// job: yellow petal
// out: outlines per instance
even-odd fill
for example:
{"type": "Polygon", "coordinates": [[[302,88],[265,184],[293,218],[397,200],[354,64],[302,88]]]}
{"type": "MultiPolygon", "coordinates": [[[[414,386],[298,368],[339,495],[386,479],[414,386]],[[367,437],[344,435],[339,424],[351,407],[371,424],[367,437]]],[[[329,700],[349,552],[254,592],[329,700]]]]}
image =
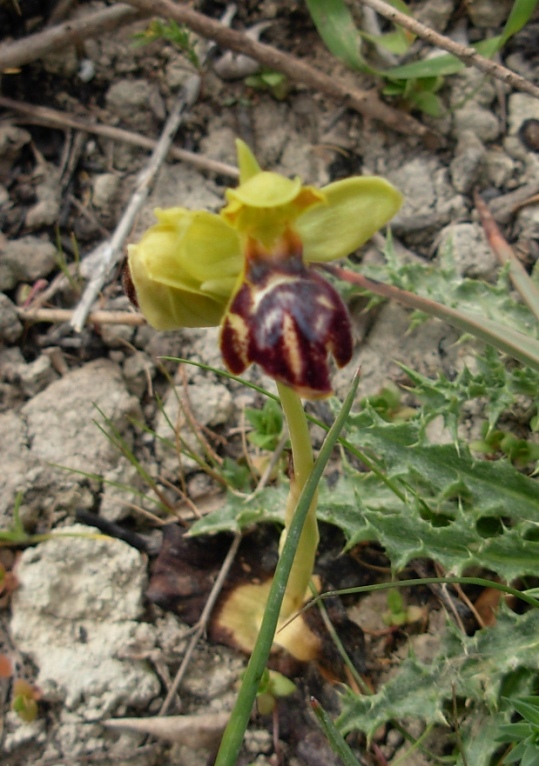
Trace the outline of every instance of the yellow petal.
{"type": "Polygon", "coordinates": [[[250,207],[261,208],[268,208],[279,207],[293,201],[301,191],[302,185],[299,176],[292,180],[273,172],[263,171],[250,178],[247,182],[243,183],[235,189],[228,189],[226,193],[227,199],[231,202],[235,201],[250,207]]]}
{"type": "Polygon", "coordinates": [[[236,139],[236,147],[238,162],[238,166],[240,174],[240,185],[251,179],[251,178],[262,171],[255,157],[245,142],[239,139],[236,139]]]}
{"type": "Polygon", "coordinates": [[[219,324],[242,268],[242,259],[239,235],[219,216],[204,211],[194,212],[180,207],[154,211],[159,222],[145,232],[139,243],[128,247],[130,272],[139,306],[155,329],[168,330],[182,327],[209,326],[219,324]]]}
{"type": "Polygon", "coordinates": [[[327,200],[327,204],[308,209],[296,220],[295,227],[303,242],[305,260],[311,262],[324,262],[345,257],[369,240],[371,236],[394,216],[402,204],[402,195],[390,183],[379,177],[354,177],[330,184],[321,190],[327,200]]]}
{"type": "Polygon", "coordinates": [[[153,279],[146,268],[146,262],[144,258],[138,257],[138,245],[129,245],[128,249],[130,274],[135,288],[137,301],[141,311],[153,327],[158,330],[173,330],[183,327],[194,327],[215,326],[220,324],[228,299],[220,299],[208,296],[195,289],[173,287],[169,284],[153,279]]]}

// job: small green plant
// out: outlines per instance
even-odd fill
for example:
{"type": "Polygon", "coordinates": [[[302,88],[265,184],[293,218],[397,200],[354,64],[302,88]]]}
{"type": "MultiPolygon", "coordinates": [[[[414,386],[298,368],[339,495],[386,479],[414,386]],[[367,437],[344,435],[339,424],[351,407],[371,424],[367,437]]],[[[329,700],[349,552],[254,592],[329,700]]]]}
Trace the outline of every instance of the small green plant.
{"type": "Polygon", "coordinates": [[[290,84],[288,78],[281,73],[270,70],[263,70],[256,74],[246,77],[244,82],[248,86],[256,90],[267,91],[278,101],[282,101],[286,99],[290,91],[290,84]]]}
{"type": "Polygon", "coordinates": [[[295,692],[297,687],[292,681],[282,674],[274,670],[270,670],[266,668],[261,679],[256,697],[257,710],[262,715],[267,715],[273,712],[277,704],[279,699],[289,696],[295,692]]]}
{"type": "Polygon", "coordinates": [[[248,434],[248,441],[255,446],[268,451],[274,451],[278,444],[283,428],[283,418],[282,411],[278,404],[275,400],[267,399],[261,409],[245,408],[245,415],[254,430],[248,434]]]}
{"type": "Polygon", "coordinates": [[[425,617],[426,611],[424,608],[414,605],[406,606],[405,602],[402,595],[398,589],[388,591],[387,600],[388,610],[384,613],[383,618],[384,623],[390,627],[399,627],[417,622],[425,617]]]}
{"type": "Polygon", "coordinates": [[[511,749],[502,759],[501,763],[506,764],[519,763],[523,766],[539,766],[539,696],[527,696],[518,698],[504,699],[521,717],[522,720],[500,726],[497,742],[511,744],[511,749]]]}
{"type": "Polygon", "coordinates": [[[140,46],[148,44],[156,40],[161,39],[171,42],[174,46],[184,54],[195,69],[200,69],[200,63],[190,31],[186,26],[178,24],[172,20],[165,22],[158,19],[153,19],[146,30],[133,36],[135,43],[140,46]]]}
{"type": "MultiPolygon", "coordinates": [[[[320,36],[329,50],[351,69],[364,72],[380,79],[383,83],[382,92],[386,95],[399,98],[405,105],[435,117],[440,116],[444,110],[437,94],[444,83],[444,78],[465,68],[466,64],[451,54],[444,54],[431,58],[382,70],[369,63],[362,52],[362,41],[373,44],[393,54],[401,55],[408,52],[415,38],[411,33],[395,24],[392,31],[377,35],[369,34],[358,28],[345,0],[306,0],[307,7],[320,36]]],[[[491,57],[501,50],[508,40],[528,23],[537,5],[537,0],[516,0],[501,34],[474,44],[475,49],[484,56],[491,57]]],[[[408,16],[412,14],[404,0],[389,0],[389,4],[408,16]]]]}
{"type": "Polygon", "coordinates": [[[16,712],[20,719],[27,723],[31,723],[37,718],[38,712],[38,702],[42,694],[39,689],[23,679],[16,679],[13,684],[12,703],[12,709],[16,712]]]}

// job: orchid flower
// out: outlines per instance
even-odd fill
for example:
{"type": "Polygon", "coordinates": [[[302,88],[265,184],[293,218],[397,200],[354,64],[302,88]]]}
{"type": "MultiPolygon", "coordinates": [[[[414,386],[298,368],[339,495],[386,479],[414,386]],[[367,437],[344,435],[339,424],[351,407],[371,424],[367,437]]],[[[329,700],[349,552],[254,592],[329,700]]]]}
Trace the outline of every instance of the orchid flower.
{"type": "Polygon", "coordinates": [[[277,173],[262,171],[246,144],[237,141],[240,176],[240,186],[226,191],[227,205],[217,214],[178,207],[155,211],[158,223],[147,230],[138,243],[128,247],[129,272],[138,304],[151,325],[160,330],[221,325],[220,345],[225,364],[234,374],[241,374],[251,363],[258,363],[268,375],[294,389],[301,397],[318,398],[331,394],[328,359],[331,354],[339,367],[345,365],[352,356],[352,333],[347,309],[334,287],[315,269],[315,265],[345,257],[363,244],[398,211],[402,197],[392,185],[380,177],[354,177],[319,188],[302,185],[300,178],[289,179],[277,173]]]}
{"type": "MultiPolygon", "coordinates": [[[[244,142],[237,141],[240,186],[226,191],[227,203],[218,214],[178,207],[155,211],[158,222],[147,231],[137,244],[128,246],[128,290],[152,326],[160,330],[221,325],[220,346],[224,362],[232,373],[240,374],[254,362],[275,379],[290,433],[293,467],[281,546],[284,542],[300,496],[312,470],[314,459],[307,420],[300,397],[319,398],[331,394],[329,356],[342,367],[352,356],[352,335],[349,314],[336,289],[322,276],[316,265],[345,257],[363,244],[399,210],[402,196],[391,184],[379,177],[355,177],[333,183],[319,189],[262,169],[244,142]]],[[[219,621],[226,635],[234,635],[239,646],[249,652],[256,640],[269,588],[269,583],[242,585],[220,610],[219,621]]],[[[300,608],[308,592],[318,543],[315,496],[303,527],[285,592],[281,597],[280,623],[300,608]]],[[[318,645],[315,637],[303,647],[297,636],[300,623],[296,621],[278,633],[277,642],[300,659],[311,659],[318,645]]]]}

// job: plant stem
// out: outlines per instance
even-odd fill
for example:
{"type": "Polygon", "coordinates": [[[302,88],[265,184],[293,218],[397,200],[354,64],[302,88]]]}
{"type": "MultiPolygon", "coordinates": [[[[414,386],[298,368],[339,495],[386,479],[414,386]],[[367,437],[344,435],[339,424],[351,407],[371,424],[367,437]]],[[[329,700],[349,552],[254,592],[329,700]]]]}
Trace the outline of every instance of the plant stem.
{"type": "MultiPolygon", "coordinates": [[[[293,469],[285,516],[285,526],[281,537],[280,548],[282,550],[302,491],[312,471],[314,459],[306,415],[299,395],[291,388],[281,383],[277,383],[281,403],[288,427],[292,447],[293,469]]],[[[306,596],[312,574],[319,537],[316,515],[317,493],[314,494],[301,535],[281,608],[281,619],[285,619],[302,606],[306,596]]]]}
{"type": "Polygon", "coordinates": [[[273,642],[288,578],[291,571],[304,522],[308,515],[324,469],[340,434],[354,400],[360,376],[356,374],[343,405],[324,442],[299,498],[296,510],[283,546],[272,583],[257,641],[244,676],[236,704],[224,734],[214,766],[232,766],[236,763],[261,678],[263,674],[273,642]]]}

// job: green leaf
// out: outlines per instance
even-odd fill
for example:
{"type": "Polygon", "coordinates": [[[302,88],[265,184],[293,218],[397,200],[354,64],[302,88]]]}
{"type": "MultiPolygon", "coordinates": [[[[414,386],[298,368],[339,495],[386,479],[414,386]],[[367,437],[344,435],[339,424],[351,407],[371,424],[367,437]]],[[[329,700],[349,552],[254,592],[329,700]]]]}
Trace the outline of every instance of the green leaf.
{"type": "MultiPolygon", "coordinates": [[[[477,766],[488,763],[488,758],[500,746],[494,741],[510,712],[510,707],[498,698],[505,677],[520,667],[535,671],[539,670],[539,610],[533,610],[521,616],[508,612],[501,613],[496,625],[479,631],[471,638],[458,632],[456,628],[449,624],[440,651],[429,665],[424,664],[412,655],[402,663],[396,675],[371,696],[358,696],[348,688],[342,696],[342,712],[336,724],[344,735],[357,729],[370,736],[382,725],[391,720],[408,718],[419,719],[427,723],[447,723],[446,703],[457,697],[475,701],[480,719],[483,723],[490,719],[493,723],[485,742],[480,744],[481,758],[469,758],[469,744],[466,749],[467,761],[477,766]]],[[[466,725],[472,732],[473,715],[466,725]]]]}
{"type": "Polygon", "coordinates": [[[402,490],[399,497],[374,474],[355,474],[342,480],[330,490],[322,486],[319,501],[319,518],[341,528],[348,539],[348,547],[362,541],[376,541],[384,546],[394,568],[400,571],[412,558],[431,557],[452,573],[461,573],[471,566],[483,566],[510,580],[518,576],[536,573],[539,556],[539,542],[533,537],[539,521],[539,482],[525,476],[503,460],[492,462],[473,459],[466,445],[431,444],[425,436],[420,422],[387,423],[371,409],[349,418],[347,441],[369,455],[386,477],[402,490]]]}
{"type": "Polygon", "coordinates": [[[203,517],[195,522],[190,529],[189,535],[195,536],[205,534],[212,534],[225,531],[236,532],[258,523],[271,523],[284,524],[284,512],[288,490],[284,485],[279,487],[269,487],[258,493],[253,497],[246,498],[230,493],[226,495],[223,507],[203,517]]]}
{"type": "Polygon", "coordinates": [[[360,37],[353,18],[344,0],[306,0],[307,6],[314,23],[320,36],[329,50],[347,66],[352,69],[367,72],[375,71],[368,66],[360,52],[360,37]]]}
{"type": "Polygon", "coordinates": [[[515,0],[511,11],[501,36],[501,47],[505,44],[509,38],[521,30],[530,19],[537,5],[538,0],[515,0]]]}
{"type": "MultiPolygon", "coordinates": [[[[445,76],[454,74],[466,68],[467,65],[457,57],[451,54],[443,54],[434,57],[392,68],[383,72],[384,77],[391,79],[411,79],[438,76],[445,76]]],[[[501,35],[471,45],[479,53],[488,58],[492,57],[502,46],[502,36],[501,35]]]]}

